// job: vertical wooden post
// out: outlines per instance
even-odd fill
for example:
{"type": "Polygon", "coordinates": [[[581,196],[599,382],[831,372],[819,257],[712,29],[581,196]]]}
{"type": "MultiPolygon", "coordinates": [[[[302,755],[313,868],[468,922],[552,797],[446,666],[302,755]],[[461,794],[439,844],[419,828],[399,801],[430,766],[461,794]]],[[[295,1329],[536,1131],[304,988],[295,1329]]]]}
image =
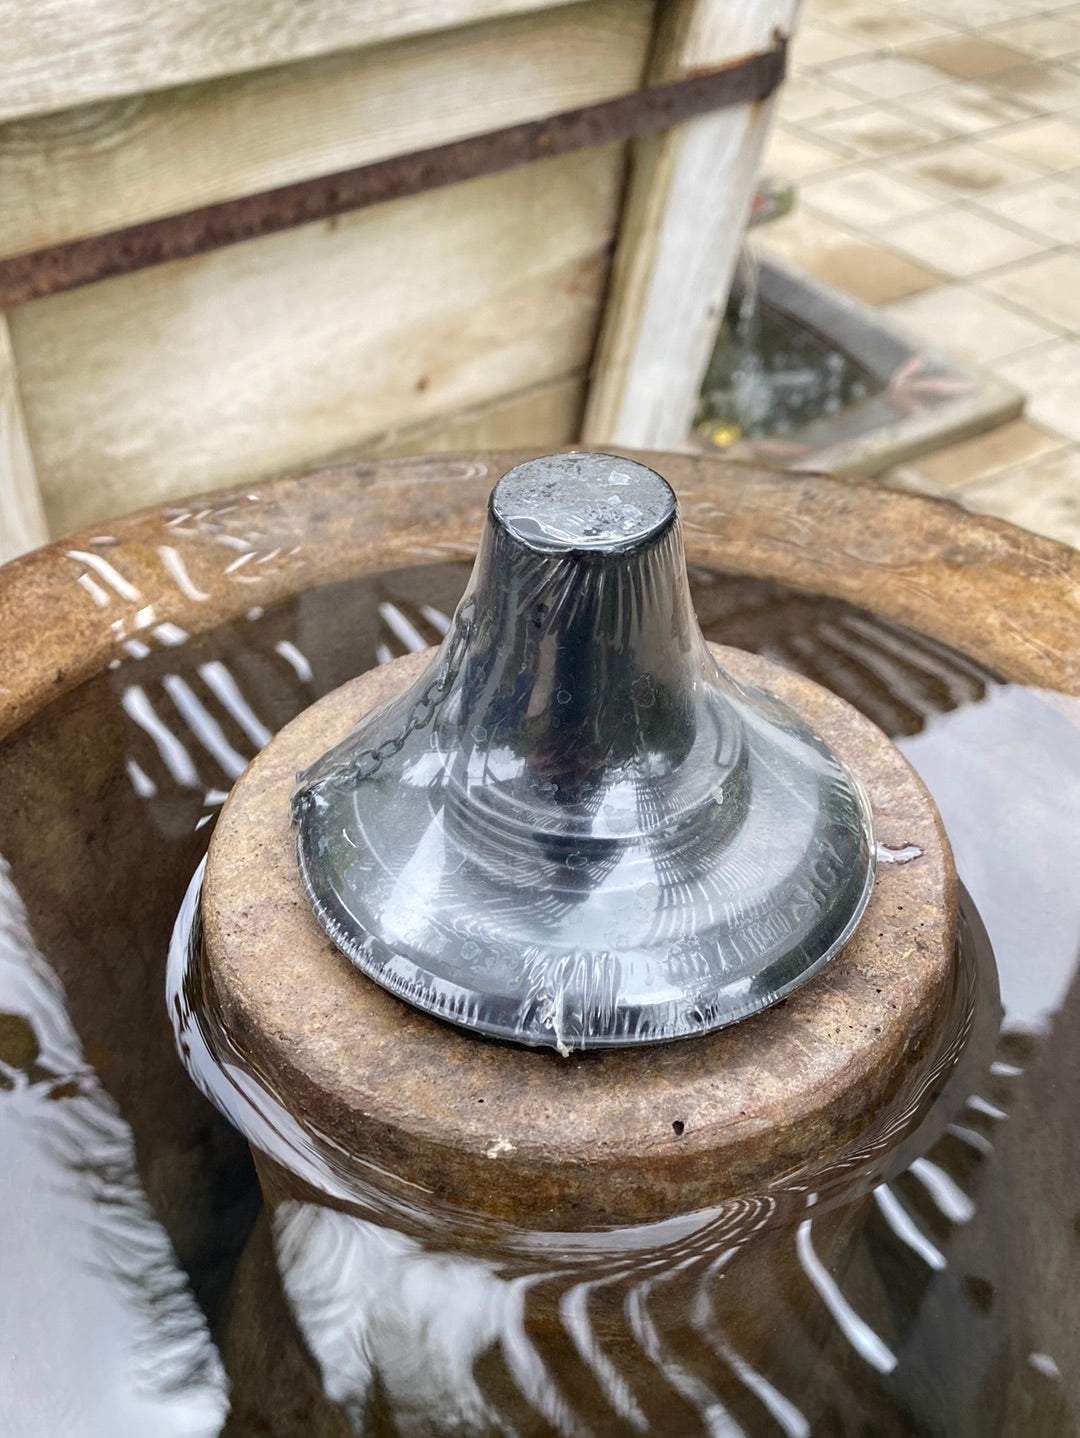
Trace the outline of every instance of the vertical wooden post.
{"type": "MultiPolygon", "coordinates": [[[[583,427],[582,441],[590,446],[619,445],[669,449],[684,447],[690,431],[700,385],[733,275],[772,110],[772,101],[727,108],[638,142],[583,427]]],[[[776,31],[792,33],[800,0],[674,0],[663,17],[648,78],[654,84],[770,48],[776,31]]]]}
{"type": "Polygon", "coordinates": [[[0,310],[0,564],[47,541],[49,534],[19,394],[14,355],[5,314],[0,310]]]}

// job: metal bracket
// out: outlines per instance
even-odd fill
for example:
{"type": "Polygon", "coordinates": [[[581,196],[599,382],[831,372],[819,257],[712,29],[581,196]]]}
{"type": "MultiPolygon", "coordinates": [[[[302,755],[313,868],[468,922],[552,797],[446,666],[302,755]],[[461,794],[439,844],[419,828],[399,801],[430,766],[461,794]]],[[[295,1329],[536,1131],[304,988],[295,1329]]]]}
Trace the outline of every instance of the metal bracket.
{"type": "Polygon", "coordinates": [[[532,121],[101,234],[0,259],[0,309],[103,280],[415,194],[589,147],[643,136],[724,107],[763,101],[778,87],[785,75],[787,38],[778,34],[772,48],[723,66],[532,121]]]}

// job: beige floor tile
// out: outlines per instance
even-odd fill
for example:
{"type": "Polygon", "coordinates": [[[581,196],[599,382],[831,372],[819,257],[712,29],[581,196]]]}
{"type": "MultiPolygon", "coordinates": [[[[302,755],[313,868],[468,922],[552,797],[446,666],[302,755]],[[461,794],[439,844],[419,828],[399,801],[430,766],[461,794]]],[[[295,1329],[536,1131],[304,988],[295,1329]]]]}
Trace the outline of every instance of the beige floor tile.
{"type": "Polygon", "coordinates": [[[939,21],[969,28],[977,28],[1009,22],[1025,15],[1027,11],[1021,0],[935,0],[926,6],[939,21]]]}
{"type": "Polygon", "coordinates": [[[965,285],[952,284],[898,302],[888,307],[888,313],[930,345],[946,354],[966,363],[984,365],[1059,337],[1059,332],[1029,317],[1020,315],[995,298],[965,285]]]}
{"type": "Polygon", "coordinates": [[[1002,188],[1038,178],[1042,172],[1034,167],[991,150],[981,141],[963,141],[937,147],[891,162],[889,169],[947,199],[970,199],[993,193],[1002,188]]]}
{"type": "Polygon", "coordinates": [[[857,7],[829,18],[829,26],[837,32],[860,42],[872,49],[884,51],[929,40],[956,32],[953,27],[943,25],[929,18],[925,11],[920,11],[913,5],[887,3],[887,0],[879,0],[869,7],[857,7]]]}
{"type": "Polygon", "coordinates": [[[769,136],[762,165],[763,171],[780,179],[798,182],[810,176],[835,170],[852,160],[852,152],[844,150],[841,146],[822,142],[799,130],[790,130],[775,124],[769,136]]]}
{"type": "Polygon", "coordinates": [[[957,206],[946,206],[911,219],[899,221],[890,228],[887,239],[891,246],[920,263],[954,277],[971,276],[1036,254],[1042,248],[1036,240],[1023,236],[985,216],[957,206]]]}
{"type": "Polygon", "coordinates": [[[916,466],[943,493],[955,492],[992,475],[1062,449],[1061,437],[1043,430],[1023,418],[920,457],[916,466]]]}
{"type": "Polygon", "coordinates": [[[849,61],[829,69],[829,77],[860,93],[868,100],[887,100],[922,92],[943,85],[944,78],[939,70],[910,59],[880,54],[869,58],[849,61]]]}
{"type": "Polygon", "coordinates": [[[797,203],[795,209],[789,214],[756,229],[752,233],[753,247],[797,263],[802,256],[810,264],[822,255],[850,243],[858,238],[845,229],[831,224],[824,219],[810,213],[797,203]]]}
{"type": "Polygon", "coordinates": [[[1044,112],[1068,111],[1080,107],[1080,75],[1062,63],[1033,62],[993,77],[987,83],[996,95],[1012,103],[1024,104],[1032,109],[1044,112]]]}
{"type": "Polygon", "coordinates": [[[894,300],[938,285],[939,277],[931,271],[885,249],[863,241],[854,241],[834,252],[818,267],[816,273],[823,281],[870,305],[882,305],[894,300]]]}
{"type": "Polygon", "coordinates": [[[807,0],[805,19],[811,19],[816,23],[820,22],[832,24],[837,23],[840,18],[873,10],[877,7],[874,0],[807,0]]]}
{"type": "Polygon", "coordinates": [[[755,248],[773,254],[804,271],[870,304],[883,304],[937,286],[938,276],[887,249],[873,244],[804,210],[797,210],[789,216],[763,227],[755,233],[755,248]]]}
{"type": "Polygon", "coordinates": [[[916,122],[930,122],[952,135],[974,135],[1031,117],[1035,114],[1033,105],[1018,102],[976,84],[956,84],[907,98],[898,108],[911,115],[916,122]]]}
{"type": "Polygon", "coordinates": [[[849,146],[862,155],[873,157],[902,154],[922,149],[942,139],[946,133],[942,128],[877,106],[873,106],[816,122],[812,126],[815,136],[849,146]]]}
{"type": "Polygon", "coordinates": [[[945,497],[944,490],[920,470],[919,461],[894,467],[877,477],[877,482],[891,488],[938,498],[945,497]]]}
{"type": "Polygon", "coordinates": [[[1070,446],[1011,469],[1007,469],[968,487],[958,496],[966,507],[978,512],[992,515],[1080,548],[1080,447],[1070,446]]]}
{"type": "Polygon", "coordinates": [[[1073,441],[1080,441],[1080,341],[1069,339],[1055,342],[994,364],[995,371],[1022,390],[1026,396],[1026,414],[1034,422],[1073,441]]]}
{"type": "Polygon", "coordinates": [[[980,80],[1023,64],[1026,58],[1025,53],[1002,43],[971,34],[958,34],[939,38],[905,50],[906,55],[947,75],[962,80],[980,80]]]}
{"type": "MultiPolygon", "coordinates": [[[[841,13],[853,7],[846,5],[838,6],[827,0],[803,0],[802,13],[802,23],[811,22],[817,24],[827,22],[831,23],[838,8],[841,13]]],[[[853,8],[865,8],[860,5],[853,8]]]]}
{"type": "Polygon", "coordinates": [[[980,203],[982,207],[1032,232],[1063,244],[1080,243],[1080,175],[1050,178],[1008,189],[999,193],[982,197],[980,203]]]}
{"type": "Polygon", "coordinates": [[[865,96],[842,88],[821,77],[821,71],[813,74],[797,75],[786,82],[780,91],[777,114],[780,119],[796,124],[832,116],[840,112],[860,107],[865,101],[865,96]]]}
{"type": "Polygon", "coordinates": [[[1000,153],[1051,172],[1073,169],[1080,161],[1080,122],[1065,117],[1057,116],[1052,118],[1042,118],[988,135],[983,142],[991,152],[1000,153]]]}
{"type": "MultiPolygon", "coordinates": [[[[856,19],[881,13],[884,8],[880,0],[807,0],[805,19],[835,27],[845,27],[856,19]]],[[[894,8],[906,8],[906,0],[902,0],[902,4],[894,8]]]]}
{"type": "Polygon", "coordinates": [[[828,176],[805,184],[801,192],[805,204],[833,219],[857,229],[875,229],[896,219],[916,214],[934,208],[938,202],[926,192],[875,167],[868,167],[828,176]]]}
{"type": "Polygon", "coordinates": [[[1040,319],[1075,332],[1080,332],[1080,254],[1058,251],[1012,267],[999,274],[985,277],[979,281],[979,287],[1010,302],[1040,319]]]}
{"type": "Polygon", "coordinates": [[[1045,59],[1055,59],[1080,53],[1080,23],[1066,16],[1048,15],[995,30],[992,37],[994,41],[1045,59]]]}
{"type": "Polygon", "coordinates": [[[853,58],[873,50],[874,42],[870,40],[860,39],[810,23],[804,23],[796,29],[791,51],[791,62],[794,73],[853,58]]]}

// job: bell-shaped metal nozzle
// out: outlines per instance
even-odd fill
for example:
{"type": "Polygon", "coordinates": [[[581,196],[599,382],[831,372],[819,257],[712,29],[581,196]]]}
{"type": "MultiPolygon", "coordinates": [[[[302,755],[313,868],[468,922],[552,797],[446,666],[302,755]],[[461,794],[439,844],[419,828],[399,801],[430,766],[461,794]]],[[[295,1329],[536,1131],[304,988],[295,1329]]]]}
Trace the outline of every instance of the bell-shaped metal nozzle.
{"type": "Polygon", "coordinates": [[[575,453],[539,459],[512,469],[493,490],[477,564],[446,638],[420,679],[303,774],[294,801],[300,869],[312,906],[337,945],[373,980],[431,1013],[481,1033],[562,1050],[652,1042],[706,1032],[767,1007],[811,976],[849,937],[870,895],[874,856],[868,808],[858,786],[817,735],[776,699],[736,684],[719,666],[700,632],[690,600],[675,496],[662,478],[642,465],[606,455],[575,453]]]}

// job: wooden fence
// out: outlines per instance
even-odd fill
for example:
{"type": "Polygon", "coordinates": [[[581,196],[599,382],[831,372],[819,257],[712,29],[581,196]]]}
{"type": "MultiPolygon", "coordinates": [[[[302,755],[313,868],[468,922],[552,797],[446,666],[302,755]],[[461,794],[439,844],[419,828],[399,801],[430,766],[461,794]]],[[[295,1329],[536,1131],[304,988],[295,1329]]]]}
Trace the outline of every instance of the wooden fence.
{"type": "MultiPolygon", "coordinates": [[[[122,511],[216,486],[368,455],[458,447],[617,443],[670,448],[682,442],[735,257],[770,110],[769,100],[728,105],[632,141],[609,140],[97,281],[0,307],[0,558],[122,511]]],[[[721,67],[770,48],[793,25],[796,0],[322,0],[178,0],[152,7],[135,0],[0,0],[6,64],[0,69],[0,272],[8,259],[561,113],[721,67]]]]}

